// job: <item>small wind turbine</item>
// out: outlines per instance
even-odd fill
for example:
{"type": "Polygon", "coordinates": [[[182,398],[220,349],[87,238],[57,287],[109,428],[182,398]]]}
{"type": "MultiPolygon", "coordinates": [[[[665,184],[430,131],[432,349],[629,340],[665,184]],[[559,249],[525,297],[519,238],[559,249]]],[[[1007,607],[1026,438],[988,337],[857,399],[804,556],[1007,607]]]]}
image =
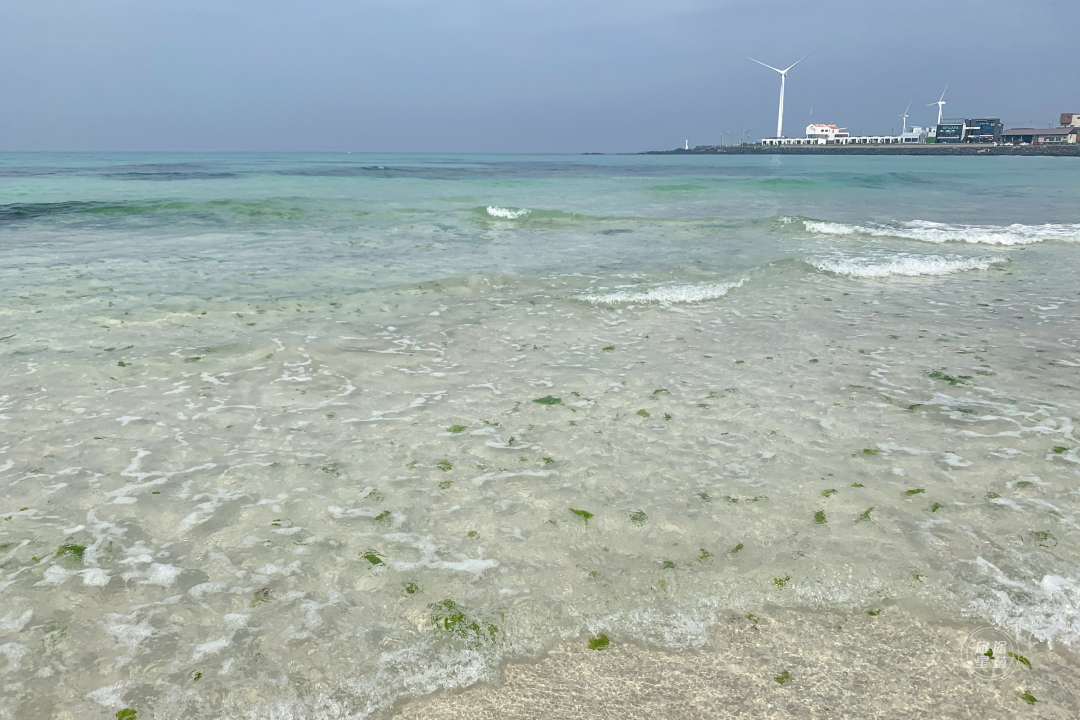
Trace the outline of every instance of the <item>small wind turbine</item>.
{"type": "Polygon", "coordinates": [[[938,105],[938,117],[937,124],[941,125],[942,119],[942,115],[943,107],[946,103],[943,98],[948,86],[947,84],[940,98],[937,102],[927,104],[927,106],[938,105]]]}
{"type": "Polygon", "coordinates": [[[773,67],[752,58],[747,58],[755,62],[781,74],[781,85],[779,105],[777,131],[776,138],[782,137],[782,131],[784,104],[784,98],[786,78],[786,74],[795,66],[807,58],[809,54],[787,68],[783,70],[773,67]]]}
{"type": "Polygon", "coordinates": [[[903,127],[902,134],[906,133],[906,121],[909,116],[909,112],[911,104],[911,101],[907,107],[907,108],[902,116],[903,120],[903,127]]]}

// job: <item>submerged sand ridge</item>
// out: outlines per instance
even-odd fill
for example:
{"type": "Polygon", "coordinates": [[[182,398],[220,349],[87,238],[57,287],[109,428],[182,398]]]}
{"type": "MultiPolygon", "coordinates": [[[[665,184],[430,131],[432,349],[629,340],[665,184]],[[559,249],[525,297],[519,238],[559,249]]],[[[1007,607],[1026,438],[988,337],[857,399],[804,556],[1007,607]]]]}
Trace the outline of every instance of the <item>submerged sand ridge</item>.
{"type": "Polygon", "coordinates": [[[116,311],[74,303],[42,320],[30,304],[5,311],[17,333],[4,377],[3,639],[11,718],[138,710],[139,717],[371,717],[408,698],[497,679],[506,662],[544,660],[508,669],[503,689],[482,689],[408,708],[405,716],[522,716],[566,698],[596,699],[587,717],[603,717],[628,696],[689,718],[709,707],[776,718],[841,708],[851,716],[963,716],[968,708],[1028,710],[1017,689],[1037,696],[1040,717],[1062,717],[1075,702],[1063,654],[1080,641],[1077,596],[1076,282],[1058,258],[1065,246],[945,276],[848,277],[789,261],[731,275],[700,270],[537,277],[488,276],[356,293],[320,290],[290,301],[193,301],[191,306],[116,311]],[[1016,686],[978,684],[951,660],[958,631],[985,623],[1017,635],[1032,666],[1031,680],[1016,686]],[[933,611],[892,610],[896,600],[916,600],[933,611]],[[587,638],[609,637],[607,650],[588,651],[587,638]]]}

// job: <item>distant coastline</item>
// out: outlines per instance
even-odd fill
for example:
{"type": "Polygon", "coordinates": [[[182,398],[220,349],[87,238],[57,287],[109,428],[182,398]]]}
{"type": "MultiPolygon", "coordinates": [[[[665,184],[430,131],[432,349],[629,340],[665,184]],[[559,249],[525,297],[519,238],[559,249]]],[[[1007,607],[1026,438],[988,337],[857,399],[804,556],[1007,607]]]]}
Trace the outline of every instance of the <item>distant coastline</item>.
{"type": "Polygon", "coordinates": [[[972,144],[865,145],[832,145],[774,146],[746,145],[718,146],[700,146],[690,149],[658,150],[636,153],[647,155],[692,155],[717,154],[762,155],[881,155],[940,156],[976,155],[995,156],[1057,156],[1080,157],[1080,144],[1069,144],[1057,145],[1037,145],[1011,146],[972,144]]]}

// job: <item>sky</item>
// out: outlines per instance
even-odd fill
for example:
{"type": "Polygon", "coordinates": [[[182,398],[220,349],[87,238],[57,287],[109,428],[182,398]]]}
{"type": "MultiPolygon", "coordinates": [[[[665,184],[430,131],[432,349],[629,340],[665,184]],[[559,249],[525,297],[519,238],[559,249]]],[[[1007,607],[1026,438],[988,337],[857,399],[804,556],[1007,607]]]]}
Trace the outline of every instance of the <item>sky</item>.
{"type": "Polygon", "coordinates": [[[947,83],[945,117],[999,116],[1007,126],[1056,124],[1061,112],[1080,112],[1080,54],[1074,4],[1055,0],[914,0],[843,2],[772,0],[303,0],[2,0],[0,15],[0,150],[556,152],[628,152],[739,141],[775,135],[779,75],[748,60],[748,56],[781,68],[812,52],[788,77],[784,134],[801,137],[807,122],[831,122],[859,133],[899,132],[904,109],[911,101],[911,124],[936,122],[935,102],[947,83]]]}

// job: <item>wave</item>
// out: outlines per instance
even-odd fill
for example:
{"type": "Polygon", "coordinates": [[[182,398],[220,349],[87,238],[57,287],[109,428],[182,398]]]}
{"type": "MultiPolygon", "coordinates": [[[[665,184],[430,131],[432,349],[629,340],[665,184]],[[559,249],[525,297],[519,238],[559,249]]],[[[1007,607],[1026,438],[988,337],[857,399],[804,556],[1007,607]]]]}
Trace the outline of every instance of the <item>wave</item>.
{"type": "Polygon", "coordinates": [[[811,258],[806,261],[816,269],[835,274],[858,278],[882,278],[896,276],[907,277],[930,276],[940,276],[970,270],[986,270],[993,266],[1007,262],[1007,258],[993,257],[970,258],[944,257],[933,255],[924,256],[910,255],[899,255],[891,258],[878,260],[867,258],[845,258],[829,259],[811,258]]]}
{"type": "Polygon", "coordinates": [[[215,200],[209,201],[159,201],[118,203],[83,201],[44,203],[16,203],[0,205],[0,224],[67,217],[76,219],[80,216],[92,218],[113,217],[130,217],[164,215],[185,215],[200,219],[239,217],[250,219],[267,219],[272,220],[293,219],[305,216],[309,212],[296,201],[285,199],[269,199],[258,201],[215,200]]]}
{"type": "Polygon", "coordinates": [[[897,223],[892,225],[872,223],[862,225],[823,221],[802,220],[807,232],[838,236],[861,235],[901,238],[933,243],[958,242],[1006,246],[1031,244],[1047,241],[1080,242],[1080,224],[1053,224],[1031,225],[1015,224],[1004,226],[956,225],[919,220],[897,223]]]}
{"type": "Polygon", "coordinates": [[[507,208],[496,206],[488,206],[486,209],[487,214],[492,217],[507,219],[517,219],[525,216],[531,213],[530,209],[507,208]]]}
{"type": "Polygon", "coordinates": [[[637,289],[641,286],[633,286],[633,289],[620,289],[613,293],[596,294],[592,293],[579,296],[580,299],[593,304],[622,304],[627,303],[658,304],[695,303],[724,297],[731,289],[742,286],[746,277],[736,282],[728,283],[679,284],[671,283],[652,286],[645,290],[637,289]]]}

